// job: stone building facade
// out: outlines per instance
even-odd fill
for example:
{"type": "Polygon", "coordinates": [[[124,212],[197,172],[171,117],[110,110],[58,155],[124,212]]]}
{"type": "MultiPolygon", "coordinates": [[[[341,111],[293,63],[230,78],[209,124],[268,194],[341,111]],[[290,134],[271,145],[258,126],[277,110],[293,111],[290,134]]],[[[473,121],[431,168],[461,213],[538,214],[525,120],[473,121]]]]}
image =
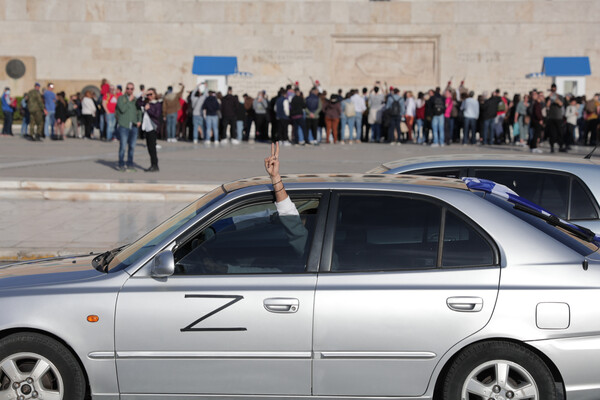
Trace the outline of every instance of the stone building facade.
{"type": "Polygon", "coordinates": [[[188,88],[197,82],[191,72],[193,56],[237,56],[239,71],[250,72],[252,77],[232,76],[228,81],[240,92],[254,93],[263,88],[270,93],[290,81],[299,81],[302,87],[310,86],[310,77],[319,80],[325,89],[371,86],[376,79],[406,89],[420,90],[443,85],[453,76],[455,84],[465,77],[467,87],[480,91],[498,88],[512,92],[549,86],[549,78],[526,79],[526,74],[540,71],[544,56],[589,56],[593,75],[587,78],[587,93],[600,91],[600,75],[594,71],[600,65],[599,26],[600,1],[592,0],[233,0],[0,0],[0,86],[12,86],[17,94],[31,87],[34,81],[54,81],[57,87],[71,93],[90,83],[98,85],[101,77],[122,85],[129,80],[162,90],[168,85],[182,81],[188,88]],[[24,77],[10,78],[5,69],[7,60],[22,59],[27,67],[24,77]]]}

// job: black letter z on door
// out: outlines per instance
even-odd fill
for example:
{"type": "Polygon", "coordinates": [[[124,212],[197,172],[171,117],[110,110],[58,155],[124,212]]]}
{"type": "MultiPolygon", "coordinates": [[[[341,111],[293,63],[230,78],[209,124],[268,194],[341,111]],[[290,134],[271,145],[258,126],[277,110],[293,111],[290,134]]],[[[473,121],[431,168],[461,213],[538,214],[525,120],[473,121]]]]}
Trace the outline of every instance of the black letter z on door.
{"type": "Polygon", "coordinates": [[[242,327],[222,328],[196,328],[195,326],[204,320],[229,307],[239,301],[243,299],[243,296],[235,295],[200,295],[186,294],[184,298],[211,298],[234,299],[222,306],[206,314],[179,331],[184,332],[212,331],[246,331],[247,329],[242,327]]]}

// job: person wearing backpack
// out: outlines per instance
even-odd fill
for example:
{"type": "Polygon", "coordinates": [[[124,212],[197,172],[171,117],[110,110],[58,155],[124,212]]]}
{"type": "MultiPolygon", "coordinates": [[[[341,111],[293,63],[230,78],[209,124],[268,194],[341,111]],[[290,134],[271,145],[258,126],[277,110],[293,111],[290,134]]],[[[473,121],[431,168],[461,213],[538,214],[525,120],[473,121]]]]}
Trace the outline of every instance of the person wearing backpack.
{"type": "Polygon", "coordinates": [[[402,116],[405,114],[405,104],[404,100],[400,95],[400,91],[398,88],[394,88],[392,94],[388,98],[386,104],[386,110],[389,116],[388,137],[388,141],[393,145],[397,143],[399,146],[402,135],[400,125],[402,116]],[[396,140],[394,140],[394,129],[397,133],[396,140]]]}
{"type": "Polygon", "coordinates": [[[596,145],[596,140],[598,124],[598,117],[600,105],[599,97],[599,93],[596,93],[593,98],[586,102],[585,107],[586,121],[585,128],[585,132],[581,141],[583,145],[589,145],[593,146],[596,145]]]}
{"type": "Polygon", "coordinates": [[[318,133],[318,129],[319,115],[322,109],[322,104],[317,87],[312,87],[310,94],[305,100],[306,108],[306,124],[307,130],[311,139],[310,143],[314,145],[318,145],[320,141],[320,136],[318,133]]]}
{"type": "Polygon", "coordinates": [[[439,87],[438,89],[437,87],[432,99],[433,115],[432,122],[433,140],[432,147],[444,146],[444,127],[445,123],[444,118],[444,114],[446,110],[446,106],[444,98],[441,96],[439,87]]]}

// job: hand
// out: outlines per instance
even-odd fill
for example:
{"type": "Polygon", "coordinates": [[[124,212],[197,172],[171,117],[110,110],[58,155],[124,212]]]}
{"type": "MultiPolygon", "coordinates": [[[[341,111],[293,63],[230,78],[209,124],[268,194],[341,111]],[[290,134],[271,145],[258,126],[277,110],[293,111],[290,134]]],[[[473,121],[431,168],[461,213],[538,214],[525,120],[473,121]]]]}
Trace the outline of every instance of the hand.
{"type": "Polygon", "coordinates": [[[136,126],[139,128],[141,126],[141,122],[137,122],[136,126]]]}
{"type": "Polygon", "coordinates": [[[144,108],[146,109],[144,110],[148,110],[150,107],[149,103],[148,105],[147,103],[144,108]]]}
{"type": "Polygon", "coordinates": [[[269,175],[272,181],[280,180],[279,173],[279,142],[274,143],[276,144],[271,143],[271,153],[270,157],[265,158],[264,163],[265,161],[265,167],[266,171],[269,175]]]}
{"type": "Polygon", "coordinates": [[[128,98],[130,100],[128,101],[133,101],[135,98],[136,97],[132,94],[130,94],[128,98]]]}

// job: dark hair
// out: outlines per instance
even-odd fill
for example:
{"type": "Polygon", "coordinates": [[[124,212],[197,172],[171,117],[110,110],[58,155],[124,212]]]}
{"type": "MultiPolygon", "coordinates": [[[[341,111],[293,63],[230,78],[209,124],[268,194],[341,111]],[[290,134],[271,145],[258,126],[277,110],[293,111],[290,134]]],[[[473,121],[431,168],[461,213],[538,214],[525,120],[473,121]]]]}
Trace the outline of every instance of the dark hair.
{"type": "Polygon", "coordinates": [[[369,90],[365,87],[363,87],[362,92],[363,93],[367,93],[368,91],[369,90]]]}
{"type": "Polygon", "coordinates": [[[377,93],[379,92],[379,87],[377,86],[374,87],[374,92],[377,93]]]}
{"type": "Polygon", "coordinates": [[[400,91],[398,88],[394,88],[394,94],[398,94],[400,91]]]}
{"type": "Polygon", "coordinates": [[[170,84],[167,89],[168,91],[172,91],[173,89],[173,88],[170,84]]]}

